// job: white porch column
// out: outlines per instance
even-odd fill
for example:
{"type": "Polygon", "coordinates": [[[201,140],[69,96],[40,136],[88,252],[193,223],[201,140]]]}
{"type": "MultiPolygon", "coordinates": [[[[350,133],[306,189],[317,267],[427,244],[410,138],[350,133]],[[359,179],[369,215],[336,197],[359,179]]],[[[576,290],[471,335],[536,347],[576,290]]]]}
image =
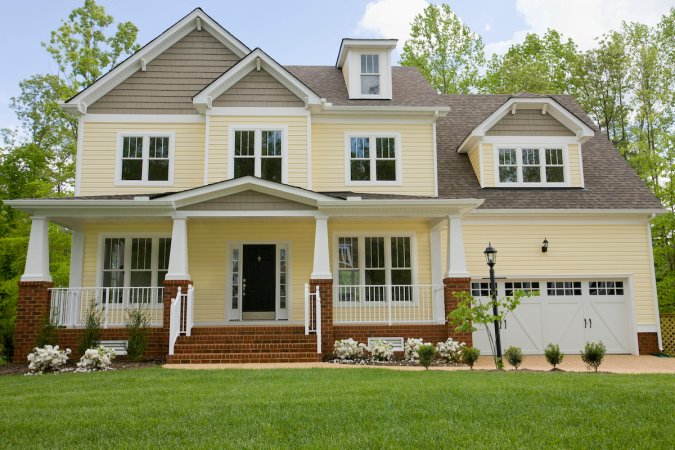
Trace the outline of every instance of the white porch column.
{"type": "Polygon", "coordinates": [[[24,274],[23,274],[20,281],[52,281],[49,268],[49,248],[48,221],[45,217],[33,216],[32,220],[30,236],[24,274]]]}
{"type": "Polygon", "coordinates": [[[69,286],[72,287],[82,287],[81,279],[82,279],[83,260],[84,242],[84,232],[80,230],[74,230],[72,234],[71,248],[69,286]]]}
{"type": "Polygon", "coordinates": [[[445,275],[446,278],[464,278],[469,277],[465,256],[461,217],[457,216],[448,216],[447,257],[446,261],[447,267],[445,275]]]}
{"type": "Polygon", "coordinates": [[[315,234],[314,253],[313,270],[310,278],[313,280],[325,279],[332,280],[332,274],[330,270],[329,253],[328,222],[328,216],[318,215],[315,219],[315,234]]]}
{"type": "Polygon", "coordinates": [[[432,301],[433,303],[433,317],[434,321],[441,322],[445,322],[445,310],[443,290],[443,270],[442,263],[441,240],[441,229],[440,224],[431,228],[430,233],[431,279],[433,287],[432,301]]]}
{"type": "Polygon", "coordinates": [[[174,218],[173,222],[172,237],[168,271],[165,280],[191,280],[188,269],[188,254],[187,231],[187,218],[174,218]]]}

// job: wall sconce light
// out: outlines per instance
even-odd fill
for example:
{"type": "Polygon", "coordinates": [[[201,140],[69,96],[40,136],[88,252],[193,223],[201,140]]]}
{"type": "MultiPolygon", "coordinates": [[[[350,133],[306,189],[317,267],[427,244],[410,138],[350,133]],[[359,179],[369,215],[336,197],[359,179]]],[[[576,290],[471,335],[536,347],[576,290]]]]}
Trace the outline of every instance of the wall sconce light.
{"type": "Polygon", "coordinates": [[[545,238],[542,244],[541,250],[543,254],[547,252],[549,243],[547,239],[545,238]]]}

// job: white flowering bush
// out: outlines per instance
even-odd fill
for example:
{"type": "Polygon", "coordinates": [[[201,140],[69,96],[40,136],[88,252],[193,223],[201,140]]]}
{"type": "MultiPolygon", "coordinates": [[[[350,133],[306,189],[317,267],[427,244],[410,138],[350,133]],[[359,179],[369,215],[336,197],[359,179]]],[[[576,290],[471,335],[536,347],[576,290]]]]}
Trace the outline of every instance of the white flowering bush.
{"type": "Polygon", "coordinates": [[[406,361],[415,361],[419,360],[419,355],[418,351],[420,346],[425,344],[424,343],[423,339],[412,338],[408,338],[405,343],[404,350],[404,357],[406,361]]]}
{"type": "Polygon", "coordinates": [[[56,371],[68,361],[68,356],[71,352],[71,349],[62,350],[58,346],[46,345],[42,347],[36,347],[27,357],[29,364],[29,370],[32,372],[42,373],[46,371],[56,371]]]}
{"type": "Polygon", "coordinates": [[[86,350],[77,364],[78,371],[106,370],[111,369],[112,361],[116,356],[114,350],[99,346],[99,347],[86,350]]]}
{"type": "Polygon", "coordinates": [[[392,344],[381,340],[374,340],[368,348],[373,358],[374,359],[380,361],[389,361],[393,359],[394,353],[392,344]]]}
{"type": "Polygon", "coordinates": [[[465,343],[456,341],[449,337],[445,342],[439,342],[437,345],[437,355],[443,360],[447,363],[456,364],[461,364],[462,358],[462,348],[465,347],[465,343]]]}
{"type": "Polygon", "coordinates": [[[334,342],[334,353],[336,357],[342,360],[354,360],[363,358],[364,355],[367,349],[366,345],[355,340],[351,338],[348,339],[338,340],[334,342]]]}

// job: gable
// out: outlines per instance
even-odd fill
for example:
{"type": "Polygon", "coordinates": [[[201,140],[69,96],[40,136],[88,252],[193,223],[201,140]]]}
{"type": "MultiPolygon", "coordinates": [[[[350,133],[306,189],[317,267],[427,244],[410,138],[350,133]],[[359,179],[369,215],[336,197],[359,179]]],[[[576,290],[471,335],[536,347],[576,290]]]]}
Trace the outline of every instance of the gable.
{"type": "Polygon", "coordinates": [[[219,197],[186,206],[178,209],[185,211],[262,211],[285,210],[311,210],[316,209],[311,206],[282,198],[250,190],[245,191],[219,197]]]}
{"type": "Polygon", "coordinates": [[[485,133],[488,136],[574,136],[573,132],[549,114],[542,114],[541,108],[536,109],[518,109],[515,114],[508,113],[485,133]]]}
{"type": "Polygon", "coordinates": [[[200,31],[195,29],[147,64],[145,72],[140,69],[89,107],[87,112],[112,114],[116,113],[135,114],[195,114],[192,97],[238,62],[239,58],[221,42],[204,29],[200,31]]]}
{"type": "Polygon", "coordinates": [[[305,103],[265,70],[261,69],[260,71],[252,71],[213,101],[213,107],[303,107],[305,103]]]}

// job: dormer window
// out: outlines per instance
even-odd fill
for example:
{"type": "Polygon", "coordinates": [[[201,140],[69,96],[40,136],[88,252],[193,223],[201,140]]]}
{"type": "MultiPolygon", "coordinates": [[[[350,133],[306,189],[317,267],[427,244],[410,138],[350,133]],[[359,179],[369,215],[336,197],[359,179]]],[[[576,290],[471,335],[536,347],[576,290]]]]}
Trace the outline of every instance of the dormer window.
{"type": "Polygon", "coordinates": [[[528,145],[524,146],[515,146],[511,145],[497,147],[497,175],[499,184],[505,186],[559,186],[565,185],[565,155],[566,149],[553,147],[528,145]]]}
{"type": "Polygon", "coordinates": [[[380,95],[380,83],[379,60],[379,55],[375,54],[363,54],[361,57],[361,95],[380,95]]]}

